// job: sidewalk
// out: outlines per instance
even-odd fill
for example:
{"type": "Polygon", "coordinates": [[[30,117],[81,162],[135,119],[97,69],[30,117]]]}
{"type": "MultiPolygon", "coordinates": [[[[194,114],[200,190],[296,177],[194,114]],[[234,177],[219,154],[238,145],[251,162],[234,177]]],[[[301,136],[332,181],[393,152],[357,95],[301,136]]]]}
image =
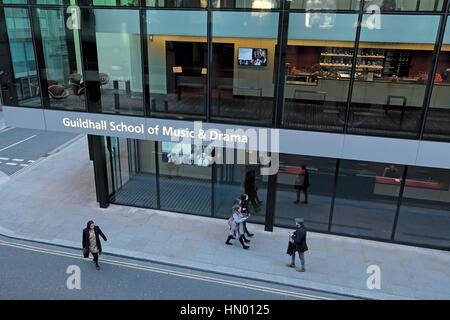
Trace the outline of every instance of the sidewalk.
{"type": "Polygon", "coordinates": [[[1,108],[1,105],[0,107],[0,130],[1,130],[7,127],[6,126],[4,119],[3,112],[1,108]]]}
{"type": "Polygon", "coordinates": [[[307,272],[302,274],[284,265],[290,261],[286,254],[288,229],[275,228],[274,232],[265,232],[263,225],[248,224],[249,229],[256,234],[251,240],[250,250],[243,250],[237,241],[232,247],[224,244],[227,233],[227,221],[213,218],[113,205],[106,209],[100,209],[96,201],[93,168],[88,158],[87,138],[83,137],[66,148],[42,161],[33,164],[29,169],[10,180],[0,185],[0,234],[76,247],[81,247],[81,232],[90,218],[102,228],[109,240],[103,244],[105,253],[112,253],[189,267],[292,285],[375,299],[450,299],[450,252],[405,246],[316,233],[308,233],[307,272]],[[381,268],[381,290],[369,290],[366,286],[367,277],[366,268],[374,263],[381,268]]]}

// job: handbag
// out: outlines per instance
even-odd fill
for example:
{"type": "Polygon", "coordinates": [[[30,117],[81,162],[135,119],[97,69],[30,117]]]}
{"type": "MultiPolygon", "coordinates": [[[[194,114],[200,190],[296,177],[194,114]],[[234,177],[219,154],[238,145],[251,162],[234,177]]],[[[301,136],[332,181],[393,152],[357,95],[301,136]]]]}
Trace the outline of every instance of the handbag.
{"type": "Polygon", "coordinates": [[[89,249],[90,248],[87,247],[83,248],[83,256],[84,258],[88,258],[89,254],[89,249]]]}
{"type": "Polygon", "coordinates": [[[230,229],[231,229],[234,218],[231,216],[228,220],[228,224],[230,229]]]}

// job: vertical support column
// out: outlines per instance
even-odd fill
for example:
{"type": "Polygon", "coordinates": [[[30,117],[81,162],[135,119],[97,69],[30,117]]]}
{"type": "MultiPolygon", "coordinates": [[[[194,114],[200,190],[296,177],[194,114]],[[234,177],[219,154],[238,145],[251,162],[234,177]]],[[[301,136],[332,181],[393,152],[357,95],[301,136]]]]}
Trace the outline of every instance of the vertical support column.
{"type": "Polygon", "coordinates": [[[160,202],[160,181],[159,176],[160,178],[159,162],[158,151],[159,153],[158,146],[158,141],[154,141],[155,158],[155,162],[156,180],[157,206],[158,211],[161,207],[160,202]]]}
{"type": "Polygon", "coordinates": [[[271,232],[273,231],[275,215],[276,205],[277,182],[277,178],[278,174],[273,174],[275,175],[270,175],[268,179],[267,200],[266,210],[265,223],[265,231],[269,231],[271,232]]]}
{"type": "Polygon", "coordinates": [[[395,235],[396,233],[399,216],[402,201],[406,180],[407,176],[408,166],[405,166],[402,178],[401,183],[400,189],[398,197],[396,212],[392,231],[391,236],[391,241],[394,241],[395,235]]]}
{"type": "MultiPolygon", "coordinates": [[[[151,103],[150,89],[149,68],[148,46],[148,42],[147,17],[147,13],[146,9],[140,9],[140,21],[141,43],[141,54],[142,76],[143,91],[144,101],[144,117],[150,117],[151,115],[150,103],[151,103]]],[[[141,8],[146,6],[146,0],[140,0],[141,8]]]]}
{"type": "Polygon", "coordinates": [[[13,68],[12,63],[12,59],[8,34],[7,30],[6,21],[4,10],[6,8],[0,8],[0,96],[2,99],[4,105],[18,105],[18,100],[17,91],[15,85],[15,77],[13,68]]]}
{"type": "Polygon", "coordinates": [[[81,28],[80,32],[81,36],[81,45],[83,61],[84,79],[88,112],[94,113],[98,113],[102,112],[100,83],[98,67],[98,62],[96,38],[95,27],[95,17],[93,9],[82,8],[80,14],[81,24],[81,28]]]}
{"type": "Polygon", "coordinates": [[[92,150],[93,154],[93,161],[95,182],[97,201],[101,208],[106,208],[109,206],[108,191],[108,186],[107,171],[104,139],[102,136],[92,135],[88,135],[88,141],[90,150],[92,150]]]}
{"type": "Polygon", "coordinates": [[[282,0],[281,2],[282,10],[279,14],[278,37],[278,45],[275,54],[275,71],[274,102],[274,106],[272,116],[272,127],[276,128],[280,127],[283,121],[284,107],[285,75],[286,54],[287,48],[289,24],[289,15],[290,1],[282,0]]]}
{"type": "Polygon", "coordinates": [[[30,18],[30,24],[31,28],[32,38],[34,45],[37,72],[39,80],[39,87],[41,95],[42,103],[44,108],[50,108],[50,99],[48,91],[48,85],[46,69],[42,39],[39,17],[36,9],[32,8],[28,8],[28,14],[30,18]]]}
{"type": "Polygon", "coordinates": [[[331,232],[332,222],[333,218],[334,206],[337,188],[338,179],[340,166],[340,159],[337,159],[336,163],[336,167],[334,179],[333,189],[331,205],[330,210],[328,226],[328,232],[331,232]]]}
{"type": "Polygon", "coordinates": [[[357,26],[356,34],[355,39],[354,54],[353,54],[351,71],[349,85],[347,100],[344,127],[344,133],[347,133],[350,114],[350,109],[352,97],[354,81],[356,70],[357,64],[357,60],[361,30],[364,11],[364,1],[361,1],[359,10],[357,26]]]}
{"type": "MultiPolygon", "coordinates": [[[[423,111],[421,121],[421,125],[419,129],[418,137],[421,141],[423,139],[424,129],[425,131],[426,120],[431,100],[435,76],[439,62],[440,52],[443,42],[446,27],[448,18],[448,15],[442,15],[439,26],[439,31],[437,35],[432,61],[432,69],[429,75],[423,103],[423,111]]],[[[447,13],[449,9],[450,1],[445,2],[445,9],[447,13]]]]}
{"type": "MultiPolygon", "coordinates": [[[[212,11],[208,10],[207,13],[207,65],[206,86],[205,109],[205,114],[206,122],[210,122],[211,94],[211,81],[213,52],[212,47],[212,11]]],[[[211,6],[211,1],[209,1],[209,5],[211,6]]]]}

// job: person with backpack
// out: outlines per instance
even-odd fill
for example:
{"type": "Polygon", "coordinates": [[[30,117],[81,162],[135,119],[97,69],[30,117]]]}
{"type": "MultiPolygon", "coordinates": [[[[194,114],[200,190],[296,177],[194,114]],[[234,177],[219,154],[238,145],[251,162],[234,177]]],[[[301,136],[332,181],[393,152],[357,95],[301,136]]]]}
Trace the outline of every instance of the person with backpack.
{"type": "MultiPolygon", "coordinates": [[[[241,202],[241,211],[244,216],[245,217],[249,218],[250,217],[250,213],[248,209],[248,195],[244,193],[245,194],[242,194],[240,198],[241,202]]],[[[245,234],[249,237],[253,237],[255,235],[251,233],[250,233],[247,228],[246,221],[243,222],[244,230],[245,234]]]]}

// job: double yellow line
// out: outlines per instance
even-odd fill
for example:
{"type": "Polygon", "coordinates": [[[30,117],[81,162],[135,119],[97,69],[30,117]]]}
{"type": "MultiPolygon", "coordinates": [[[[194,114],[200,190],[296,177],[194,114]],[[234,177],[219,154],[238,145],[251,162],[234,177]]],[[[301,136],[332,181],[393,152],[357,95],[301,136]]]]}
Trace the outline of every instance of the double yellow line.
{"type": "MultiPolygon", "coordinates": [[[[204,276],[182,272],[136,264],[108,259],[101,259],[102,263],[138,270],[153,272],[197,280],[242,288],[268,293],[277,294],[294,298],[310,300],[335,300],[327,297],[307,294],[291,291],[277,289],[258,285],[227,280],[211,277],[204,276]]],[[[42,248],[0,240],[0,245],[31,251],[77,259],[82,260],[86,260],[81,254],[77,254],[42,248]]]]}

